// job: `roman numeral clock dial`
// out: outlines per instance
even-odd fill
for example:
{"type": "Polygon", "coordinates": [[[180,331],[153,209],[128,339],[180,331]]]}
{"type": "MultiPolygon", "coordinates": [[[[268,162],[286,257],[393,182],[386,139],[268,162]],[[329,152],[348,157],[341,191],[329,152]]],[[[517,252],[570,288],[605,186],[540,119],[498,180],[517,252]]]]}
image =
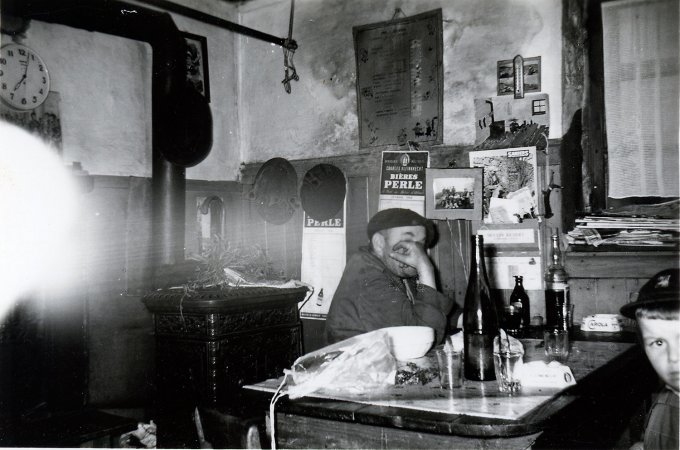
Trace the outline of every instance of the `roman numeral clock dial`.
{"type": "Polygon", "coordinates": [[[44,102],[49,92],[50,86],[50,80],[48,70],[42,59],[31,49],[21,44],[15,43],[10,43],[0,47],[0,97],[4,103],[18,110],[28,110],[36,108],[44,102]]]}

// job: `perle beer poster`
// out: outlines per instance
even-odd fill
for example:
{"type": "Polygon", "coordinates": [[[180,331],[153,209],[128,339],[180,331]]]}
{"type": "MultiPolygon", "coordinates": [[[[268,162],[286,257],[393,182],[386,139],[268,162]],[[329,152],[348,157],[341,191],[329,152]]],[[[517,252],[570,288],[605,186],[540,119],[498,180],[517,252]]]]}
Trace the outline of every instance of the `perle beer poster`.
{"type": "Polygon", "coordinates": [[[327,316],[332,299],[345,267],[346,261],[346,232],[345,215],[346,201],[334,217],[323,221],[317,220],[304,213],[303,221],[301,280],[313,286],[314,291],[306,303],[300,305],[300,317],[307,319],[325,320],[327,316]]]}
{"type": "Polygon", "coordinates": [[[382,156],[381,183],[379,205],[379,210],[391,208],[403,208],[410,209],[422,215],[425,214],[426,169],[429,165],[429,151],[405,151],[401,152],[389,151],[383,151],[382,156]]]}

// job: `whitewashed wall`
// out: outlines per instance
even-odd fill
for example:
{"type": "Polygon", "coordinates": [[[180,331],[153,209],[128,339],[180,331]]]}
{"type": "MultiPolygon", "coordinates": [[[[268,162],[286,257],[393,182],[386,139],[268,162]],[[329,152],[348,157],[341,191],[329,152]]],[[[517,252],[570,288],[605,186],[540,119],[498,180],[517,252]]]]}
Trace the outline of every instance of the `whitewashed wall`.
{"type": "MultiPolygon", "coordinates": [[[[42,56],[50,71],[52,91],[59,92],[63,142],[63,158],[65,165],[77,160],[90,174],[105,175],[150,177],[151,172],[151,48],[148,44],[111,35],[33,20],[21,42],[37,51],[42,56]]],[[[240,165],[238,154],[239,142],[238,129],[236,55],[234,33],[176,14],[171,15],[180,30],[207,37],[212,111],[214,128],[213,149],[207,158],[197,166],[187,169],[187,178],[209,180],[234,180],[240,165]]],[[[183,4],[197,8],[227,20],[236,20],[235,6],[221,1],[201,2],[182,0],[183,4]]],[[[2,34],[2,43],[11,42],[11,37],[2,34]]]]}
{"type": "MultiPolygon", "coordinates": [[[[542,91],[550,94],[551,116],[550,138],[561,137],[561,7],[561,0],[296,0],[294,38],[300,44],[294,59],[301,81],[292,85],[292,95],[283,92],[283,56],[280,48],[249,38],[241,37],[239,70],[241,79],[240,103],[242,132],[242,158],[248,162],[261,161],[278,156],[292,159],[354,153],[359,152],[355,84],[356,79],[352,27],[391,19],[397,6],[408,16],[439,8],[443,9],[444,31],[444,145],[473,144],[475,137],[473,102],[475,98],[496,95],[496,65],[498,60],[511,59],[518,54],[528,57],[542,56],[542,91]]],[[[283,36],[288,32],[290,0],[255,0],[240,8],[242,24],[283,36]]]]}
{"type": "MultiPolygon", "coordinates": [[[[292,95],[283,91],[283,59],[282,48],[172,13],[179,29],[207,37],[214,131],[213,150],[206,160],[186,172],[189,179],[236,180],[241,163],[264,161],[276,156],[291,159],[358,153],[358,140],[352,27],[391,19],[397,6],[409,16],[442,7],[444,22],[444,144],[472,144],[474,140],[473,99],[496,94],[496,61],[517,55],[542,57],[542,90],[551,96],[551,138],[561,137],[561,0],[296,0],[294,36],[300,47],[294,58],[301,80],[292,84],[292,95]]],[[[63,26],[33,21],[23,42],[43,56],[52,73],[52,90],[60,92],[64,163],[79,161],[92,175],[151,176],[151,148],[150,47],[144,43],[63,26]]],[[[176,0],[180,3],[279,37],[287,36],[290,0],[254,0],[239,7],[220,0],[176,0]]]]}

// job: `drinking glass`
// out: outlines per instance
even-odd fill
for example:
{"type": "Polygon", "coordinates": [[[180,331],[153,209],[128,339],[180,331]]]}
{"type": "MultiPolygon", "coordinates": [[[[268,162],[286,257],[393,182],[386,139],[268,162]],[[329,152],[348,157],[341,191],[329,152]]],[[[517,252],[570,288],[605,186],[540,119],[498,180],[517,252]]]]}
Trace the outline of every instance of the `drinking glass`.
{"type": "Polygon", "coordinates": [[[521,382],[519,378],[519,369],[523,356],[521,352],[511,351],[503,351],[499,352],[494,352],[494,365],[496,377],[498,384],[499,391],[510,394],[511,395],[517,393],[521,390],[521,382]]]}
{"type": "Polygon", "coordinates": [[[567,330],[552,329],[544,331],[544,339],[545,353],[549,361],[554,361],[564,362],[568,358],[569,352],[569,335],[567,330]]]}
{"type": "Polygon", "coordinates": [[[451,389],[462,386],[462,364],[463,354],[459,351],[453,351],[449,349],[440,348],[435,350],[439,366],[439,375],[442,388],[447,389],[451,389]]]}
{"type": "Polygon", "coordinates": [[[518,336],[520,332],[521,324],[522,313],[521,309],[514,305],[505,305],[503,313],[503,326],[507,333],[513,336],[518,336]]]}

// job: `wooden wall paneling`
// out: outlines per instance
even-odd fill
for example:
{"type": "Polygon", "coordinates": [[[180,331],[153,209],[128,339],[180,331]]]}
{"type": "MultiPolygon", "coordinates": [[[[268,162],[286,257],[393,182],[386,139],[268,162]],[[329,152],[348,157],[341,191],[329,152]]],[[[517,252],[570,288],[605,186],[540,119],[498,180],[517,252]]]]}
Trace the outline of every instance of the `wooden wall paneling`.
{"type": "Polygon", "coordinates": [[[369,218],[376,214],[378,212],[379,204],[379,200],[381,184],[380,179],[380,173],[376,173],[368,178],[368,188],[369,218]]]}
{"type": "Polygon", "coordinates": [[[585,3],[586,28],[589,32],[582,48],[586,56],[585,83],[582,121],[583,127],[582,139],[584,180],[583,181],[583,192],[586,211],[601,211],[606,209],[607,195],[606,177],[607,171],[606,157],[607,153],[607,143],[605,125],[604,72],[603,38],[601,4],[603,0],[590,0],[585,3]]]}
{"type": "MultiPolygon", "coordinates": [[[[346,155],[290,161],[296,171],[300,182],[308,170],[319,163],[333,164],[342,170],[348,181],[347,200],[347,252],[348,256],[366,242],[365,229],[367,222],[378,210],[380,186],[380,166],[382,151],[376,150],[369,152],[346,155]]],[[[440,276],[441,286],[448,295],[452,295],[457,303],[462,306],[468,277],[465,268],[469,261],[469,237],[471,230],[471,224],[465,221],[453,221],[444,228],[439,226],[442,232],[446,231],[450,234],[445,241],[432,249],[431,253],[438,266],[443,264],[440,276]]],[[[421,146],[421,149],[430,151],[430,167],[469,167],[469,152],[474,148],[470,146],[442,146],[432,147],[421,146]]],[[[264,240],[259,233],[263,232],[263,222],[249,204],[247,218],[243,223],[244,235],[249,241],[256,242],[271,241],[271,234],[264,240]]],[[[249,190],[262,163],[243,164],[240,177],[244,193],[249,190]]],[[[560,140],[550,140],[550,166],[556,170],[555,182],[559,184],[560,140]]],[[[539,191],[543,189],[545,177],[545,155],[539,151],[539,191]]],[[[277,257],[287,258],[285,264],[289,271],[295,262],[290,249],[277,253],[277,257]]],[[[553,210],[557,217],[552,220],[559,225],[559,193],[553,193],[553,210]]],[[[289,248],[296,236],[301,236],[301,229],[299,234],[293,233],[287,234],[289,248]]],[[[404,149],[394,146],[384,150],[397,151],[404,149]]],[[[538,192],[538,201],[542,201],[542,193],[538,192]]],[[[510,293],[502,293],[506,298],[510,293]]],[[[297,246],[301,247],[301,239],[297,246]]]]}
{"type": "Polygon", "coordinates": [[[587,279],[573,279],[569,281],[570,293],[570,297],[571,301],[574,306],[574,324],[580,324],[581,319],[585,316],[603,312],[605,311],[598,311],[597,298],[597,293],[598,287],[595,280],[587,279]]]}
{"type": "Polygon", "coordinates": [[[680,260],[677,252],[668,251],[662,252],[644,251],[640,252],[565,252],[565,267],[571,278],[650,278],[663,269],[680,267],[680,260]]]}
{"type": "MultiPolygon", "coordinates": [[[[259,214],[253,201],[244,201],[243,228],[243,242],[247,245],[258,245],[265,249],[267,248],[268,235],[266,233],[265,222],[259,214]]],[[[250,189],[244,186],[244,192],[250,189]]]]}
{"type": "Polygon", "coordinates": [[[471,221],[463,220],[456,220],[447,222],[448,231],[451,235],[453,269],[452,278],[454,298],[461,307],[464,306],[464,300],[470,273],[471,251],[471,238],[473,226],[471,221]]]}
{"type": "Polygon", "coordinates": [[[639,290],[648,280],[647,278],[637,278],[635,279],[625,279],[625,289],[628,295],[627,298],[623,299],[624,303],[628,303],[637,299],[637,295],[639,290]]]}
{"type": "Polygon", "coordinates": [[[230,242],[239,243],[243,243],[245,215],[248,201],[245,197],[239,184],[239,189],[225,192],[224,202],[225,206],[224,223],[224,230],[225,236],[230,242]]]}
{"type": "Polygon", "coordinates": [[[368,241],[366,229],[369,218],[369,189],[368,185],[369,181],[368,177],[363,176],[361,177],[348,177],[346,202],[347,204],[346,215],[346,238],[347,258],[357,251],[359,247],[367,245],[368,241]]]}
{"type": "Polygon", "coordinates": [[[264,247],[263,247],[272,264],[272,268],[276,273],[287,266],[287,256],[285,252],[286,229],[287,223],[280,225],[273,224],[263,221],[265,234],[264,247]]]}
{"type": "Polygon", "coordinates": [[[288,278],[300,279],[301,275],[302,241],[303,219],[304,216],[302,208],[298,208],[288,222],[284,225],[285,229],[285,235],[283,252],[285,264],[283,268],[283,275],[288,278]]]}
{"type": "Polygon", "coordinates": [[[562,159],[561,170],[564,182],[561,192],[562,197],[561,208],[563,220],[561,227],[565,228],[573,226],[577,211],[584,211],[584,189],[586,189],[582,175],[583,150],[582,145],[582,120],[585,94],[587,46],[587,33],[585,27],[587,15],[583,0],[565,0],[563,4],[562,27],[562,63],[563,67],[562,78],[563,93],[562,98],[562,128],[564,132],[561,151],[562,159]]]}
{"type": "Polygon", "coordinates": [[[624,280],[612,278],[600,278],[595,280],[596,288],[597,289],[595,298],[596,304],[596,313],[617,313],[621,306],[628,302],[629,295],[626,289],[626,284],[624,280]]]}
{"type": "Polygon", "coordinates": [[[199,243],[201,232],[198,220],[198,199],[201,197],[206,197],[210,195],[219,195],[210,191],[210,187],[206,185],[200,185],[194,182],[188,181],[186,186],[185,205],[185,257],[188,258],[196,254],[200,251],[199,243]]]}
{"type": "Polygon", "coordinates": [[[224,237],[235,245],[242,236],[241,224],[243,211],[242,184],[233,181],[225,182],[218,181],[188,180],[186,187],[185,216],[185,256],[197,253],[200,234],[198,219],[197,199],[212,196],[217,196],[222,200],[224,209],[223,216],[223,223],[224,237]]]}
{"type": "Polygon", "coordinates": [[[434,220],[437,230],[437,238],[436,245],[430,249],[429,253],[437,272],[437,281],[439,289],[449,297],[454,298],[452,276],[454,268],[453,259],[453,252],[450,233],[448,232],[447,221],[439,220],[434,220]]]}

